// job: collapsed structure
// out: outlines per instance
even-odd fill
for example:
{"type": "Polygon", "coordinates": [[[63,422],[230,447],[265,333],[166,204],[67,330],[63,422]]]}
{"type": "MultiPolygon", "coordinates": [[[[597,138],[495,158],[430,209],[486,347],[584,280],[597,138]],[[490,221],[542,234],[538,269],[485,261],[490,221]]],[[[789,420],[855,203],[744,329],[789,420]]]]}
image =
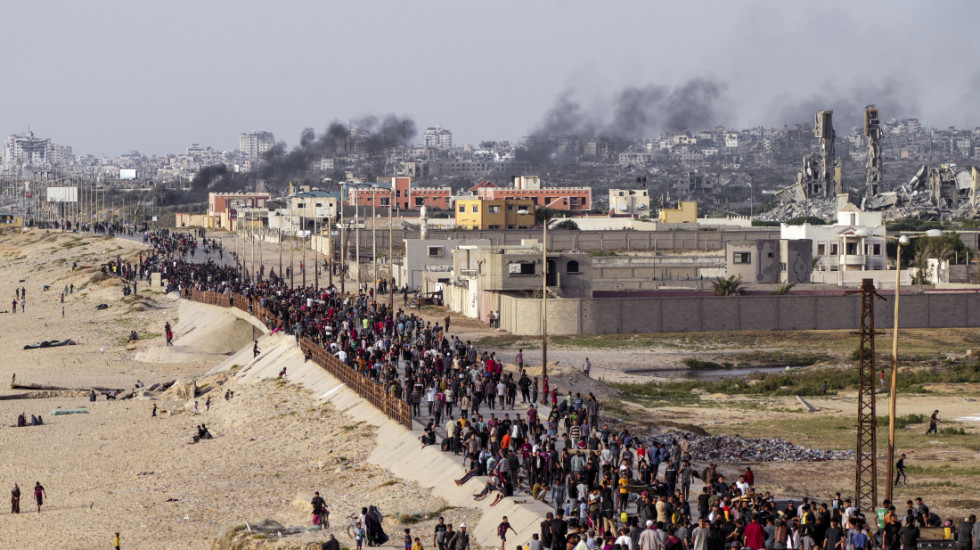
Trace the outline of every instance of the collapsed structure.
{"type": "MultiPolygon", "coordinates": [[[[980,217],[977,193],[980,182],[980,168],[973,166],[958,166],[954,164],[942,164],[934,168],[923,164],[907,184],[899,185],[892,191],[883,191],[882,129],[880,125],[878,107],[869,104],[864,111],[864,134],[867,140],[867,152],[865,189],[857,206],[866,211],[882,211],[886,218],[956,219],[980,217]]],[[[827,218],[853,200],[842,187],[840,158],[835,156],[834,146],[835,134],[832,126],[832,110],[820,110],[815,115],[814,136],[820,138],[820,152],[805,154],[802,168],[795,183],[775,192],[781,204],[772,211],[759,217],[763,220],[782,220],[793,217],[814,215],[827,218]]]]}

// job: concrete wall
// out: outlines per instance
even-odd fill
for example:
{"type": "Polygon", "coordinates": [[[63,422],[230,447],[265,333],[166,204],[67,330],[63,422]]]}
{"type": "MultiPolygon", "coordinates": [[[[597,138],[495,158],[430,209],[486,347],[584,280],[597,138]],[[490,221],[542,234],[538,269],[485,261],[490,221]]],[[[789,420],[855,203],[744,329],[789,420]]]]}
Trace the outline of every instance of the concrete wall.
{"type": "MultiPolygon", "coordinates": [[[[763,330],[821,330],[854,329],[859,326],[859,296],[812,295],[718,297],[714,296],[666,298],[639,297],[578,299],[549,299],[547,305],[548,333],[552,335],[708,331],[763,330]]],[[[900,323],[903,328],[939,328],[980,326],[980,293],[965,292],[961,293],[920,293],[902,294],[900,323]]],[[[501,328],[511,333],[521,335],[541,335],[541,299],[501,295],[500,300],[501,328]]],[[[893,323],[893,304],[891,294],[884,294],[886,301],[876,301],[875,324],[879,327],[891,327],[893,323]]]]}
{"type": "MultiPolygon", "coordinates": [[[[656,251],[685,250],[715,251],[724,249],[727,242],[763,239],[779,239],[779,228],[756,228],[740,230],[689,230],[641,231],[637,230],[621,231],[585,231],[550,229],[548,233],[548,250],[609,251],[656,251]]],[[[523,239],[541,239],[543,233],[539,230],[443,230],[430,228],[428,238],[433,239],[488,239],[493,246],[520,245],[523,239]]],[[[396,229],[393,233],[395,250],[401,250],[403,239],[419,239],[419,231],[396,229]]],[[[361,230],[360,237],[362,254],[366,251],[370,255],[372,231],[361,230]]],[[[378,230],[377,234],[379,255],[381,250],[387,251],[388,231],[378,230]]],[[[355,237],[351,235],[349,245],[353,250],[355,237]]]]}

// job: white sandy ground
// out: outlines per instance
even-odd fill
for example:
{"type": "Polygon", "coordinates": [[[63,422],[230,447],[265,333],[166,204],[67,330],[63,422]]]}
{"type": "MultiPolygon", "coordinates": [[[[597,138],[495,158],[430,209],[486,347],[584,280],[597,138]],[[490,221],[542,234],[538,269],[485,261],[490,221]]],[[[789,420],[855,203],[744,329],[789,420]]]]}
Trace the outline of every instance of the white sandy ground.
{"type": "MultiPolygon", "coordinates": [[[[445,504],[414,483],[404,482],[364,460],[373,446],[373,428],[354,422],[295,387],[262,381],[234,386],[235,400],[221,399],[225,386],[198,398],[201,415],[196,415],[171,392],[155,400],[98,401],[91,405],[85,397],[0,401],[0,487],[19,483],[24,493],[21,516],[6,515],[6,504],[1,507],[0,548],[93,548],[108,546],[118,529],[127,548],[207,548],[223,527],[269,517],[288,525],[309,525],[308,504],[314,490],[320,490],[330,504],[334,527],[361,505],[376,503],[388,517],[440,509],[445,504]],[[31,488],[36,480],[46,487],[48,498],[41,514],[32,511],[31,488]],[[19,412],[44,415],[44,427],[11,428],[19,412]],[[187,444],[199,422],[207,422],[216,438],[194,445],[187,444]],[[51,410],[86,407],[91,413],[52,417],[51,410]],[[166,412],[154,420],[149,416],[153,401],[166,412]],[[212,411],[203,412],[207,395],[212,395],[212,411]]],[[[180,320],[179,302],[161,294],[147,294],[146,311],[138,311],[120,301],[121,291],[114,282],[79,289],[92,273],[70,273],[71,258],[86,266],[138,247],[134,243],[90,237],[79,240],[90,245],[64,249],[71,236],[35,234],[0,239],[0,294],[9,305],[15,286],[27,288],[27,313],[0,313],[0,380],[5,385],[14,372],[18,381],[72,387],[103,386],[129,388],[139,379],[146,384],[202,375],[242,343],[241,336],[234,337],[242,323],[225,312],[208,320],[219,329],[212,336],[195,340],[194,330],[180,338],[192,320],[180,320]],[[128,347],[119,342],[130,329],[161,334],[165,320],[176,324],[177,346],[168,350],[161,335],[128,347]],[[22,350],[24,343],[73,337],[80,345],[40,350],[22,350]],[[73,280],[77,291],[65,300],[66,317],[62,321],[58,290],[73,280]],[[97,303],[110,304],[108,311],[94,310],[97,303]],[[45,283],[54,285],[47,293],[40,290],[45,283]],[[193,348],[207,344],[207,354],[193,348]]],[[[460,508],[444,512],[449,523],[476,522],[476,512],[460,508]]],[[[395,523],[386,523],[394,546],[400,543],[395,523]]],[[[431,533],[431,521],[413,526],[431,533]]]]}

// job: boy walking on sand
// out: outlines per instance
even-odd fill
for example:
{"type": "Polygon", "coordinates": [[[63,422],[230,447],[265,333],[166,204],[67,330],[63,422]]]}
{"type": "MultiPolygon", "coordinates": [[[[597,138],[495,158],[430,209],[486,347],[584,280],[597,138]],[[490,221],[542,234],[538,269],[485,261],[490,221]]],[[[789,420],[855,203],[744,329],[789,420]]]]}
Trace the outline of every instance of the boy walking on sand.
{"type": "Polygon", "coordinates": [[[46,496],[46,492],[43,486],[37,481],[34,490],[34,494],[37,506],[38,513],[40,513],[43,500],[46,496]]]}

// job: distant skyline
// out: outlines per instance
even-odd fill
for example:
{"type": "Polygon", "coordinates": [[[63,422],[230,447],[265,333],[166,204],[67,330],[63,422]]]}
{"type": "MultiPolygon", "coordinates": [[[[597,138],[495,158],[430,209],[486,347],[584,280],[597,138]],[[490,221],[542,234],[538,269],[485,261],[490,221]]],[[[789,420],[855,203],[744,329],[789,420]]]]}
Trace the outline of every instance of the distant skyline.
{"type": "Polygon", "coordinates": [[[4,85],[0,87],[0,135],[32,131],[73,148],[74,153],[116,156],[135,149],[146,155],[180,152],[193,143],[235,150],[240,132],[265,129],[292,147],[306,126],[322,133],[331,121],[392,114],[414,118],[420,135],[427,126],[441,125],[452,129],[456,145],[494,139],[516,141],[535,131],[562,96],[578,106],[576,118],[615,120],[614,100],[624,89],[662,86],[671,91],[696,78],[716,83],[709,116],[697,121],[740,128],[810,121],[816,108],[833,108],[839,135],[859,122],[864,104],[878,103],[883,119],[918,117],[925,126],[970,128],[980,125],[980,70],[975,61],[980,38],[968,25],[980,16],[978,2],[832,1],[818,3],[714,0],[682,3],[631,1],[596,3],[548,0],[477,3],[441,0],[349,2],[299,1],[275,3],[252,0],[150,3],[115,0],[87,2],[57,1],[6,4],[0,24],[0,42],[4,49],[4,85]]]}

